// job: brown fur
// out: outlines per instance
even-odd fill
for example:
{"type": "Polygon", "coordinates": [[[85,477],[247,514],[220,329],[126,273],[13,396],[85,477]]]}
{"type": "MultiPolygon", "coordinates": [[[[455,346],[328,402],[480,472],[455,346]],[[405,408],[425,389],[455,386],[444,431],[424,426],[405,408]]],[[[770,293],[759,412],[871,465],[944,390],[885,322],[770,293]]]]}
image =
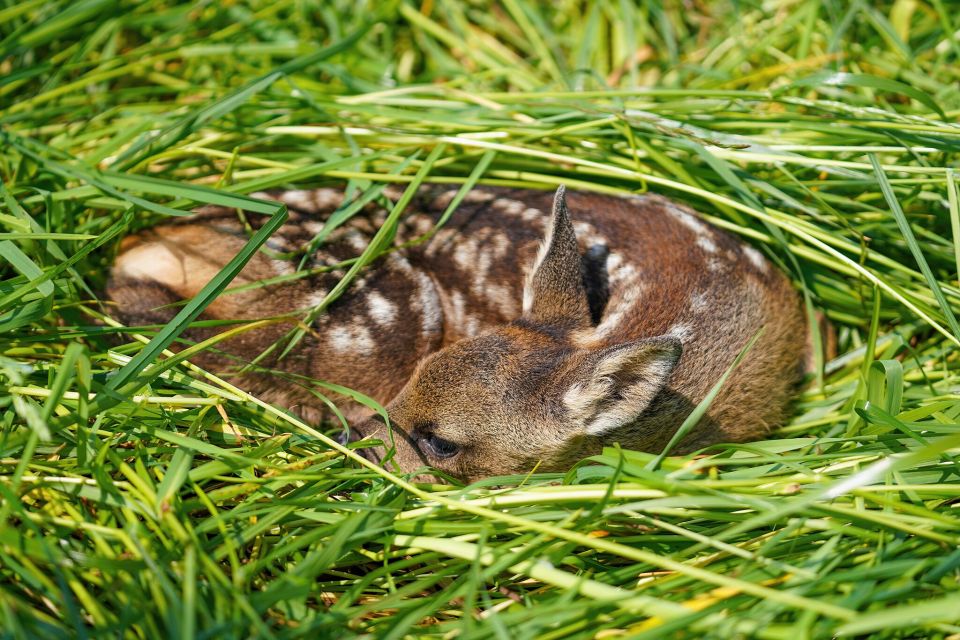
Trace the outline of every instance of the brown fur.
{"type": "MultiPolygon", "coordinates": [[[[626,199],[588,194],[559,194],[554,202],[543,192],[477,188],[465,199],[447,225],[427,244],[384,257],[316,322],[307,338],[284,361],[266,360],[266,366],[351,387],[389,406],[396,451],[393,459],[406,472],[428,465],[465,479],[539,468],[559,470],[615,441],[628,448],[659,451],[753,335],[763,328],[763,335],[726,384],[705,418],[679,447],[684,452],[717,442],[756,439],[781,422],[803,364],[806,328],[799,300],[786,278],[752,248],[704,222],[687,208],[655,195],[626,199]]],[[[247,236],[235,212],[209,208],[193,218],[153,229],[125,243],[108,288],[127,322],[161,322],[173,314],[155,308],[192,295],[236,252],[247,236]]],[[[289,321],[226,343],[222,350],[247,362],[283,335],[342,275],[336,272],[220,297],[206,312],[207,318],[246,319],[290,315],[289,321]]],[[[338,191],[275,193],[291,207],[291,219],[272,240],[276,251],[294,251],[305,246],[343,197],[338,191]]],[[[309,256],[308,266],[330,265],[358,254],[383,218],[383,211],[371,205],[309,256]]],[[[269,374],[247,374],[238,380],[268,400],[296,408],[313,420],[324,416],[323,406],[306,383],[293,384],[269,374]]],[[[397,236],[400,243],[428,230],[453,195],[424,188],[412,205],[397,236]]],[[[235,284],[273,277],[296,265],[260,254],[247,266],[235,284]]],[[[390,441],[387,429],[379,419],[368,419],[354,433],[390,441]]],[[[210,356],[200,364],[224,371],[233,361],[229,356],[210,356]]],[[[347,416],[355,420],[370,413],[347,402],[347,416]]]]}

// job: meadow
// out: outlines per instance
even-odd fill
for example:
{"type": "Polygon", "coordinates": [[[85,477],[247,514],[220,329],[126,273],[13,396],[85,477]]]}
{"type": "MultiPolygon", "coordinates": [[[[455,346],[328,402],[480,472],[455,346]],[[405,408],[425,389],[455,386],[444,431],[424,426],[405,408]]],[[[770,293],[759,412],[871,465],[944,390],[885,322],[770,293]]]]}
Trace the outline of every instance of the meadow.
{"type": "MultiPolygon", "coordinates": [[[[756,638],[783,640],[841,637],[960,638],[960,203],[960,18],[950,0],[651,0],[556,0],[301,0],[198,2],[159,0],[3,0],[0,4],[0,638],[756,638]],[[339,424],[308,424],[193,365],[190,357],[217,341],[189,345],[179,337],[282,221],[286,211],[246,195],[267,188],[341,185],[371,197],[385,183],[415,187],[423,182],[579,189],[612,194],[655,192],[689,203],[713,223],[745,238],[784,269],[802,292],[810,317],[822,312],[836,328],[837,354],[819,358],[788,423],[761,442],[717,446],[684,458],[610,448],[564,473],[498,478],[468,486],[417,483],[373,464],[334,441],[339,424]],[[220,274],[165,326],[123,327],[101,292],[123,236],[206,203],[244,208],[271,220],[220,274]]],[[[390,245],[387,233],[355,262],[343,286],[390,245]]],[[[250,329],[225,323],[221,337],[250,329]]],[[[307,381],[322,396],[331,381],[307,381]]]]}

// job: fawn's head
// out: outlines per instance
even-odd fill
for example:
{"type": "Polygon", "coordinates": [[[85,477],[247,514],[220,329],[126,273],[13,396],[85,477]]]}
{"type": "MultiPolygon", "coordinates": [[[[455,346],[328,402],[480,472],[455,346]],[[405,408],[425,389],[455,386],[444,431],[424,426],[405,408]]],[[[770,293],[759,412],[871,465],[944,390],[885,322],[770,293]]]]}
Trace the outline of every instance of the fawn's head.
{"type": "MultiPolygon", "coordinates": [[[[388,449],[395,445],[394,462],[406,473],[428,466],[465,480],[531,470],[539,464],[539,470],[560,470],[597,449],[597,443],[611,432],[634,421],[665,386],[682,350],[678,338],[663,336],[594,349],[579,347],[571,337],[574,331],[590,329],[591,318],[575,233],[567,212],[562,186],[554,199],[553,218],[524,289],[522,318],[480,336],[458,342],[425,359],[402,391],[388,406],[392,433],[378,417],[359,425],[356,435],[382,440],[388,449]]],[[[376,449],[375,455],[382,458],[385,449],[376,449]]]]}

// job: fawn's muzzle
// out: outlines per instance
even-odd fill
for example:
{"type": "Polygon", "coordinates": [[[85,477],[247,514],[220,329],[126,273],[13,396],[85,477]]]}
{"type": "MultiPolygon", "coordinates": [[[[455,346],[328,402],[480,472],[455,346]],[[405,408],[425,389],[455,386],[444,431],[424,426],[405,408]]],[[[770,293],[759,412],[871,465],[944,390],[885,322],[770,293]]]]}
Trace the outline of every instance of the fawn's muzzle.
{"type": "MultiPolygon", "coordinates": [[[[346,429],[337,437],[337,441],[342,445],[346,446],[351,443],[358,442],[367,437],[378,439],[382,429],[385,429],[386,425],[381,417],[376,415],[368,419],[358,425],[352,425],[346,429]]],[[[355,450],[358,454],[371,461],[380,464],[383,456],[383,450],[381,446],[376,445],[355,448],[355,450]]]]}

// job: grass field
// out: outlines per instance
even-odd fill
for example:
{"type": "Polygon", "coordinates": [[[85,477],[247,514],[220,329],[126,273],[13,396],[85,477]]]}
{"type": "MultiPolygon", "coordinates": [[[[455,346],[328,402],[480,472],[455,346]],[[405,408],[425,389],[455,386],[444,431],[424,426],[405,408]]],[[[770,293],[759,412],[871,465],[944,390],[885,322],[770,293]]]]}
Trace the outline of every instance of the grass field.
{"type": "Polygon", "coordinates": [[[453,638],[960,638],[960,244],[960,175],[960,15],[950,0],[811,0],[534,2],[307,0],[175,3],[163,0],[0,0],[0,638],[432,637],[453,638]],[[243,254],[165,327],[122,327],[98,298],[118,242],[125,234],[207,202],[252,208],[278,225],[284,212],[242,197],[267,187],[347,184],[358,190],[419,180],[457,184],[474,182],[625,194],[651,190],[682,200],[767,252],[838,329],[838,352],[807,384],[790,422],[764,442],[716,447],[685,459],[612,449],[561,474],[499,479],[469,487],[414,484],[364,462],[329,439],[337,425],[308,425],[189,364],[197,346],[171,354],[177,336],[229,282],[243,254]]]}

